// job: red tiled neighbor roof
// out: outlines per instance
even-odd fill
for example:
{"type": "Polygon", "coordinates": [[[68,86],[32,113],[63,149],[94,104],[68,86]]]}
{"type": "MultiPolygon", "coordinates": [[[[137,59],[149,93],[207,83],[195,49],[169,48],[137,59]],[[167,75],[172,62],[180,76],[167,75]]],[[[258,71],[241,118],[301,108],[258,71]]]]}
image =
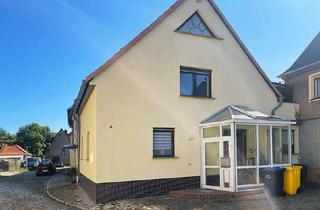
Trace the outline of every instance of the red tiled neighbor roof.
{"type": "Polygon", "coordinates": [[[6,144],[2,147],[4,148],[0,151],[0,156],[8,156],[23,155],[27,155],[31,156],[33,154],[31,154],[19,146],[18,145],[14,145],[10,146],[6,144]]]}

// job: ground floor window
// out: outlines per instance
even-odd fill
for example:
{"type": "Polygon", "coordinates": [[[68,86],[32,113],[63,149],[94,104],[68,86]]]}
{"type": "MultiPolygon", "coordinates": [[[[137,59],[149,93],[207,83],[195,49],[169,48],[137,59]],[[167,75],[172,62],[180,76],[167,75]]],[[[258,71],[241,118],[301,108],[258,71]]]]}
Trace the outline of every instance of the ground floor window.
{"type": "Polygon", "coordinates": [[[172,128],[154,128],[153,131],[153,156],[156,157],[174,157],[174,129],[172,128]]]}
{"type": "Polygon", "coordinates": [[[211,186],[220,186],[220,169],[218,168],[207,168],[206,171],[206,185],[211,186]]]}
{"type": "Polygon", "coordinates": [[[238,169],[238,185],[246,185],[257,184],[257,169],[255,168],[249,169],[251,168],[246,168],[248,169],[238,169]]]}

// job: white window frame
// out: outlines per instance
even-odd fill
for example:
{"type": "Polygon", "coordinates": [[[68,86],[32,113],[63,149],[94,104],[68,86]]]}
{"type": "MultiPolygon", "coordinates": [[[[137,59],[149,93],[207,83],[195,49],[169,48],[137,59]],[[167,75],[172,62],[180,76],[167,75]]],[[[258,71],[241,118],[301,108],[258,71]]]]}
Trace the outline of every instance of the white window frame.
{"type": "Polygon", "coordinates": [[[235,172],[237,191],[241,190],[241,188],[245,188],[257,186],[263,186],[264,184],[260,182],[260,169],[262,168],[281,167],[288,166],[292,165],[291,136],[291,125],[268,124],[243,123],[235,123],[235,137],[234,135],[235,141],[235,157],[236,168],[235,172]],[[256,143],[257,159],[256,163],[258,163],[254,166],[238,166],[237,163],[237,137],[236,133],[238,124],[239,125],[247,125],[256,126],[256,143]],[[273,161],[273,145],[272,128],[275,127],[288,127],[289,130],[288,135],[288,149],[289,163],[287,164],[274,164],[273,161]],[[260,167],[259,152],[259,126],[270,126],[269,130],[270,134],[270,165],[261,165],[260,167]],[[238,169],[256,169],[256,184],[238,185],[238,169]]]}
{"type": "Polygon", "coordinates": [[[292,163],[292,149],[291,145],[292,143],[291,134],[292,126],[294,127],[295,123],[290,121],[278,121],[256,120],[251,121],[247,120],[232,120],[228,120],[203,124],[199,124],[200,128],[201,145],[200,149],[201,157],[201,188],[207,188],[205,184],[205,167],[206,167],[204,162],[205,158],[205,146],[204,148],[206,142],[216,141],[220,138],[221,140],[222,130],[222,126],[229,124],[232,124],[232,140],[233,148],[231,152],[233,156],[233,166],[231,166],[232,179],[233,187],[234,191],[248,190],[249,189],[255,187],[263,186],[264,184],[260,182],[260,169],[265,168],[290,166],[292,163]],[[256,130],[256,141],[257,161],[257,165],[253,166],[237,166],[237,145],[236,130],[236,126],[241,124],[255,126],[256,130]],[[286,127],[288,130],[288,151],[289,159],[287,164],[273,164],[273,146],[272,131],[273,127],[286,127]],[[259,138],[260,126],[265,126],[269,127],[270,137],[270,143],[269,147],[270,153],[270,165],[260,165],[260,161],[259,146],[260,143],[259,138]],[[257,179],[256,184],[238,185],[238,169],[256,169],[256,177],[257,179]],[[215,126],[220,126],[220,137],[210,138],[203,138],[203,129],[206,128],[212,127],[215,126]]]}
{"type": "Polygon", "coordinates": [[[201,141],[200,149],[201,159],[201,165],[200,163],[201,168],[200,175],[201,173],[200,179],[201,177],[201,188],[229,191],[233,192],[236,189],[235,182],[236,177],[234,175],[235,173],[234,168],[235,170],[235,165],[234,140],[234,131],[235,131],[234,127],[235,123],[220,123],[215,125],[209,124],[202,126],[201,127],[200,131],[201,141]],[[219,155],[221,156],[223,151],[222,146],[222,145],[224,141],[228,141],[229,143],[229,149],[230,147],[229,153],[231,162],[230,169],[230,187],[226,188],[223,186],[222,173],[222,168],[219,164],[216,166],[207,166],[205,163],[205,145],[208,143],[218,143],[219,145],[219,155]],[[208,168],[214,168],[219,169],[220,177],[220,185],[216,187],[212,186],[206,185],[206,169],[210,169],[208,168]],[[206,138],[204,138],[204,129],[207,128],[211,128],[214,127],[219,127],[220,135],[216,137],[206,138]],[[230,136],[223,136],[223,127],[225,126],[230,126],[231,133],[230,136]]]}
{"type": "Polygon", "coordinates": [[[320,97],[317,97],[316,99],[315,92],[315,79],[316,79],[320,78],[320,72],[319,72],[309,75],[309,101],[311,102],[315,101],[319,101],[320,99],[320,97]]]}

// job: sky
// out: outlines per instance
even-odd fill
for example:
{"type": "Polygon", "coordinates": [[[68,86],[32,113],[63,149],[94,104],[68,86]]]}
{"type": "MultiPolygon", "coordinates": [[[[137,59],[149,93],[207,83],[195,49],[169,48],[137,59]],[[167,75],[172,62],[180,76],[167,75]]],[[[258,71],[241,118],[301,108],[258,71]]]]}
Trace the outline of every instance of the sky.
{"type": "MultiPolygon", "coordinates": [[[[96,69],[160,15],[175,1],[171,0],[120,0],[116,1],[108,0],[79,0],[75,1],[67,0],[30,0],[26,1],[14,0],[0,0],[0,126],[13,134],[22,126],[34,122],[44,125],[48,125],[52,130],[57,131],[61,128],[68,129],[66,111],[72,104],[74,99],[77,95],[82,81],[88,74],[96,69]]],[[[320,0],[216,0],[216,2],[235,30],[271,80],[278,81],[277,76],[291,65],[320,30],[320,0]]]]}

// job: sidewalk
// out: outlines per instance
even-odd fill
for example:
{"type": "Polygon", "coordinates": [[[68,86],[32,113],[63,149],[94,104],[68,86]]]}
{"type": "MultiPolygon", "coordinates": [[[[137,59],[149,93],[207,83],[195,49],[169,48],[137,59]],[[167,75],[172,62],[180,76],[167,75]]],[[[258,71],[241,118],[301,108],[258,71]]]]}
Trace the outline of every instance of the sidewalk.
{"type": "Polygon", "coordinates": [[[72,179],[64,172],[57,174],[50,179],[47,184],[47,192],[50,197],[58,201],[67,205],[81,209],[96,209],[96,205],[90,198],[82,188],[77,184],[72,183],[72,179]]]}
{"type": "Polygon", "coordinates": [[[6,177],[11,176],[12,176],[26,172],[28,170],[18,170],[14,172],[8,172],[10,171],[6,172],[0,172],[0,176],[6,177]]]}

